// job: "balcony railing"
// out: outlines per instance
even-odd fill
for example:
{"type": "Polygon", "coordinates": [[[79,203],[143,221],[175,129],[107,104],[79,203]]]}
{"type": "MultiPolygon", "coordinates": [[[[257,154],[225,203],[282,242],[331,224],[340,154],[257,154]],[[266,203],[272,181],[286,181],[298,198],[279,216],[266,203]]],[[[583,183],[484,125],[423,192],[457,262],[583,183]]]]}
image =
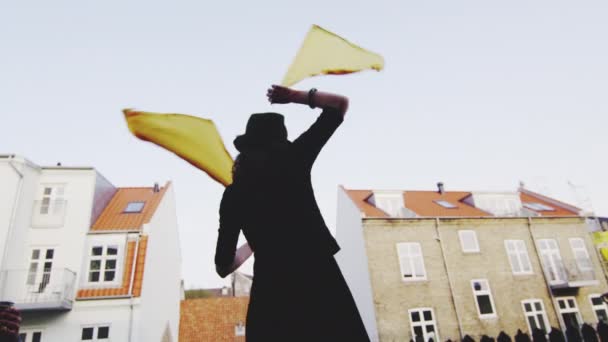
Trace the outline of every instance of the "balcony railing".
{"type": "Polygon", "coordinates": [[[544,270],[551,288],[555,289],[568,288],[577,288],[587,286],[594,286],[600,284],[596,276],[590,259],[582,259],[580,260],[571,260],[556,262],[557,265],[553,267],[544,265],[544,270]]]}
{"type": "Polygon", "coordinates": [[[41,274],[32,273],[27,270],[10,270],[0,272],[0,300],[14,302],[17,309],[23,311],[61,310],[59,311],[71,310],[74,298],[76,274],[71,270],[63,268],[54,268],[49,272],[45,272],[41,274]]]}
{"type": "Polygon", "coordinates": [[[42,201],[40,200],[34,201],[31,226],[35,228],[56,228],[64,225],[64,220],[67,207],[68,204],[66,200],[60,199],[49,201],[42,201]]]}

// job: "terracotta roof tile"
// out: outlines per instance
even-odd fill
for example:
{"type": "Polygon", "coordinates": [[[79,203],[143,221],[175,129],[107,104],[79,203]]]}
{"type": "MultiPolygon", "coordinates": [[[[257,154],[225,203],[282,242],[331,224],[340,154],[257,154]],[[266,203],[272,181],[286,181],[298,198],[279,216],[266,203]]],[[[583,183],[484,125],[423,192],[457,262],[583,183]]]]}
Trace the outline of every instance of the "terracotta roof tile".
{"type": "MultiPolygon", "coordinates": [[[[462,201],[472,194],[471,192],[455,191],[447,191],[442,194],[436,191],[403,191],[404,203],[405,207],[413,212],[420,217],[482,217],[491,216],[493,215],[466,203],[462,201]],[[439,200],[443,200],[457,206],[456,208],[446,208],[436,203],[439,200]]],[[[544,216],[577,216],[580,209],[570,205],[527,190],[521,190],[520,195],[522,203],[527,202],[540,203],[554,208],[554,211],[535,211],[544,216]]],[[[373,194],[373,190],[352,190],[343,188],[365,217],[389,217],[386,213],[368,202],[369,197],[373,194]]]]}
{"type": "Polygon", "coordinates": [[[117,230],[134,230],[141,229],[144,223],[149,222],[170,183],[168,183],[157,192],[154,192],[153,187],[129,188],[119,188],[93,225],[90,231],[117,230]],[[140,213],[123,213],[129,202],[145,202],[143,209],[140,213]]]}
{"type": "Polygon", "coordinates": [[[245,341],[245,336],[235,336],[235,326],[240,322],[245,324],[249,297],[215,297],[211,298],[190,299],[181,302],[179,337],[180,342],[188,342],[211,341],[215,342],[234,341],[245,341]]]}
{"type": "Polygon", "coordinates": [[[350,190],[344,189],[363,214],[367,217],[389,217],[386,213],[367,202],[367,199],[374,193],[370,190],[350,190]]]}
{"type": "MultiPolygon", "coordinates": [[[[127,296],[129,292],[131,277],[131,272],[133,264],[133,259],[136,242],[134,241],[130,241],[127,246],[127,250],[125,254],[125,259],[123,271],[122,283],[120,286],[112,288],[107,288],[79,289],[76,299],[89,299],[97,297],[118,296],[127,296]]],[[[144,270],[148,236],[145,235],[141,237],[138,249],[139,249],[136,260],[133,290],[133,296],[137,297],[141,296],[142,285],[143,281],[143,274],[144,270]]]]}
{"type": "Polygon", "coordinates": [[[555,209],[554,211],[540,211],[527,208],[528,209],[536,212],[542,216],[578,216],[580,209],[570,205],[547,197],[530,191],[529,190],[525,190],[520,193],[520,198],[522,202],[522,205],[527,202],[528,203],[539,203],[551,207],[555,209]]]}
{"type": "Polygon", "coordinates": [[[414,212],[418,215],[424,217],[472,217],[493,216],[490,214],[474,207],[461,201],[472,193],[468,192],[447,191],[442,194],[436,191],[405,191],[404,196],[404,202],[406,207],[414,212]],[[456,208],[446,208],[436,203],[439,200],[443,200],[457,206],[456,208]]]}

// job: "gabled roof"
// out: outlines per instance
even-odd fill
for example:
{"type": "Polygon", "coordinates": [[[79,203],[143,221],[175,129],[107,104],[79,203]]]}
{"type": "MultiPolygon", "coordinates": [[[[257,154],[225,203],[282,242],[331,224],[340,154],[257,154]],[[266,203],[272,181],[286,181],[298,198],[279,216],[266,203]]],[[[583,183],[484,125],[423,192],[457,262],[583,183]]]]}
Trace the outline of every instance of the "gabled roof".
{"type": "Polygon", "coordinates": [[[140,230],[143,224],[149,222],[170,184],[170,182],[156,192],[153,187],[127,187],[118,189],[108,204],[104,209],[91,228],[91,231],[140,230]],[[133,213],[125,213],[126,206],[132,202],[145,202],[141,212],[133,213]]]}
{"type": "Polygon", "coordinates": [[[211,341],[217,342],[230,341],[245,341],[245,336],[235,336],[235,326],[240,323],[245,324],[249,297],[215,297],[213,298],[205,298],[185,300],[181,302],[180,315],[179,338],[180,342],[188,342],[211,341]]]}
{"type": "MultiPolygon", "coordinates": [[[[444,191],[442,194],[437,191],[401,191],[403,195],[403,201],[405,208],[409,209],[419,217],[490,217],[494,215],[478,208],[463,201],[473,193],[462,191],[444,191]],[[455,206],[455,208],[447,208],[437,203],[437,201],[445,201],[455,206]]],[[[541,216],[577,216],[580,209],[570,205],[530,191],[525,189],[519,189],[519,193],[522,203],[526,202],[531,203],[540,203],[556,209],[552,211],[527,209],[535,212],[541,216]]],[[[390,217],[386,213],[372,204],[369,200],[373,194],[373,190],[353,190],[342,187],[353,202],[357,206],[364,217],[390,217]]]]}

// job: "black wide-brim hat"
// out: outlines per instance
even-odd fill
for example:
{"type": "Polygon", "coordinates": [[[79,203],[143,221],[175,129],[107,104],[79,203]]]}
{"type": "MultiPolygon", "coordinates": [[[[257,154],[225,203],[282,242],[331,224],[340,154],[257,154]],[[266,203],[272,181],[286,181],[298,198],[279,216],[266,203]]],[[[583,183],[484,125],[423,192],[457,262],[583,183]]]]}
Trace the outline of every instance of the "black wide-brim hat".
{"type": "Polygon", "coordinates": [[[287,137],[287,130],[284,123],[284,116],[277,113],[257,113],[251,115],[247,123],[245,134],[237,136],[234,141],[234,145],[238,151],[242,152],[245,150],[253,148],[286,148],[290,143],[287,137]]]}

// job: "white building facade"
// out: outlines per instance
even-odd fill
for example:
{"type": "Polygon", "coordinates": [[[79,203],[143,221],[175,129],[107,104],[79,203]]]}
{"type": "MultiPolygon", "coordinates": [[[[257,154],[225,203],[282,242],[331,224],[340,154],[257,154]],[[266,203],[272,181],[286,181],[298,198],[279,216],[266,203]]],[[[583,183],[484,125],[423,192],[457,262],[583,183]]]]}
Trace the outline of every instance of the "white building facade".
{"type": "Polygon", "coordinates": [[[21,331],[23,341],[178,341],[181,290],[181,264],[174,195],[171,182],[162,187],[136,188],[116,188],[92,167],[41,167],[21,157],[13,155],[0,155],[0,301],[13,301],[23,316],[21,331]]]}

